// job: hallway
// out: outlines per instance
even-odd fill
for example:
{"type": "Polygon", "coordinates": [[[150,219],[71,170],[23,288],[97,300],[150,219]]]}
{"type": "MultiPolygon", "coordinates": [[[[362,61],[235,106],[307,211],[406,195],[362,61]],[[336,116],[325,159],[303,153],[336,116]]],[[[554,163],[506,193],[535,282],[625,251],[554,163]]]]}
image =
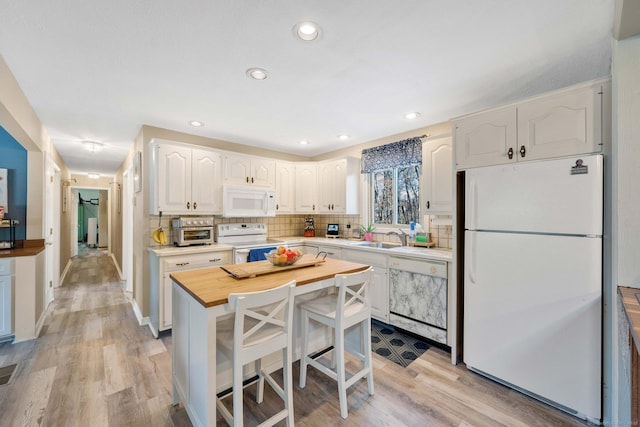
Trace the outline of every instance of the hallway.
{"type": "Polygon", "coordinates": [[[50,308],[39,338],[28,342],[0,345],[0,367],[19,362],[11,384],[0,387],[0,426],[120,426],[124,425],[141,426],[190,425],[185,413],[177,414],[171,405],[171,377],[170,336],[157,340],[153,338],[148,328],[139,326],[129,303],[126,298],[111,258],[103,250],[83,248],[75,258],[62,286],[56,290],[54,303],[50,308]]]}

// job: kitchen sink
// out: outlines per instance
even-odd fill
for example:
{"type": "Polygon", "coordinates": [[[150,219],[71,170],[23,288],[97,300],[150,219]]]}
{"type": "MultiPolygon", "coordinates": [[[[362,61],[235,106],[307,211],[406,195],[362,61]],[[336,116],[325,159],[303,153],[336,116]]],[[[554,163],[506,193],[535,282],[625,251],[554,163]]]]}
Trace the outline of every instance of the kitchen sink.
{"type": "Polygon", "coordinates": [[[366,242],[361,242],[354,244],[357,246],[369,247],[374,248],[379,248],[386,249],[397,248],[401,246],[401,245],[395,243],[383,242],[372,242],[364,241],[366,242]]]}

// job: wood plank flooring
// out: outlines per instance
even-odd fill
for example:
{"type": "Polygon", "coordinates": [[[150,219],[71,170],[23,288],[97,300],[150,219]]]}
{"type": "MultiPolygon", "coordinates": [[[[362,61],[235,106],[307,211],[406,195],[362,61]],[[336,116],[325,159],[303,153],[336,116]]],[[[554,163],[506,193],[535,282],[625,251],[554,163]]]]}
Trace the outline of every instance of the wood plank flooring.
{"type": "MultiPolygon", "coordinates": [[[[0,426],[191,426],[185,409],[171,406],[171,334],[154,339],[147,327],[138,325],[110,257],[100,250],[83,250],[73,262],[64,284],[55,293],[56,299],[50,308],[40,338],[17,344],[0,343],[0,366],[19,364],[10,384],[0,386],[0,426]]],[[[436,348],[431,348],[406,369],[374,354],[375,396],[368,396],[366,382],[357,383],[348,392],[349,418],[341,419],[335,383],[309,367],[306,389],[297,388],[299,364],[294,365],[294,404],[296,426],[466,426],[579,426],[588,424],[468,371],[463,365],[454,366],[449,363],[449,353],[436,348]]],[[[283,407],[280,398],[266,385],[264,402],[260,405],[255,404],[255,387],[245,388],[245,425],[254,425],[283,407]]],[[[273,376],[280,382],[279,372],[273,376]]],[[[217,425],[226,425],[220,418],[217,425]]]]}

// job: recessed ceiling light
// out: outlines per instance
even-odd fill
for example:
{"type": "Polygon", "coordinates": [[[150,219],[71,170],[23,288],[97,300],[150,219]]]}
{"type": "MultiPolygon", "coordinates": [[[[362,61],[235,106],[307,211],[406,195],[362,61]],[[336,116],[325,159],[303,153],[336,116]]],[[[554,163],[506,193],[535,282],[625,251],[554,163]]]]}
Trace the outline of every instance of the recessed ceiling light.
{"type": "Polygon", "coordinates": [[[300,140],[298,143],[301,145],[308,145],[309,143],[309,141],[305,140],[300,140]]]}
{"type": "Polygon", "coordinates": [[[350,139],[350,136],[345,134],[340,134],[342,135],[338,135],[338,137],[339,139],[344,141],[350,139]]]}
{"type": "Polygon", "coordinates": [[[95,173],[88,173],[88,177],[92,179],[97,179],[101,176],[99,174],[95,173]]]}
{"type": "Polygon", "coordinates": [[[251,68],[246,71],[246,75],[250,78],[257,80],[264,80],[268,78],[268,74],[266,70],[259,68],[251,68]]]}
{"type": "Polygon", "coordinates": [[[194,127],[200,127],[204,126],[204,123],[200,121],[192,120],[194,121],[190,121],[189,124],[194,127]]]}
{"type": "Polygon", "coordinates": [[[405,118],[411,120],[415,119],[420,116],[420,113],[416,112],[410,112],[405,115],[405,118]]]}
{"type": "Polygon", "coordinates": [[[312,41],[318,38],[320,34],[320,27],[316,24],[309,21],[297,23],[293,28],[293,32],[295,36],[304,41],[312,41]]]}
{"type": "Polygon", "coordinates": [[[93,152],[97,152],[101,150],[103,146],[103,144],[99,142],[93,141],[82,141],[83,146],[89,151],[93,153],[93,152]]]}

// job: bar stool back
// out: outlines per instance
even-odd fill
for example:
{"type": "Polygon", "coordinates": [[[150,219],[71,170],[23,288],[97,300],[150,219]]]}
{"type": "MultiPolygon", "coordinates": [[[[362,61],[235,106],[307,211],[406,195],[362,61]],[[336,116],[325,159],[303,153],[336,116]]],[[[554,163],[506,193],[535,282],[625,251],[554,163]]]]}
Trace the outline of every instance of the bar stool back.
{"type": "Polygon", "coordinates": [[[365,270],[357,273],[336,275],[335,280],[336,292],[299,305],[302,311],[302,330],[303,346],[300,364],[300,387],[304,388],[306,384],[307,365],[311,365],[337,382],[341,413],[342,418],[348,417],[346,390],[357,381],[365,377],[367,378],[368,391],[370,395],[374,395],[373,373],[371,351],[371,338],[370,301],[369,288],[372,266],[365,270]],[[333,350],[331,368],[327,367],[318,360],[309,357],[308,338],[308,328],[310,320],[316,321],[333,329],[333,350]],[[345,330],[360,323],[360,351],[353,351],[346,348],[345,343],[345,330]],[[347,380],[345,368],[345,349],[356,356],[362,363],[361,369],[347,380]]]}
{"type": "Polygon", "coordinates": [[[276,288],[257,292],[229,294],[229,304],[235,311],[235,317],[219,323],[217,327],[217,347],[233,360],[233,416],[223,404],[221,398],[216,398],[216,407],[229,424],[235,426],[243,426],[243,369],[246,364],[254,362],[258,378],[256,400],[260,404],[263,400],[264,382],[265,379],[284,401],[285,408],[261,424],[261,426],[271,426],[286,418],[288,427],[294,425],[293,397],[292,392],[292,334],[293,304],[295,280],[276,288]],[[283,351],[283,386],[278,385],[268,372],[262,371],[261,362],[262,358],[279,350],[283,351]]]}

